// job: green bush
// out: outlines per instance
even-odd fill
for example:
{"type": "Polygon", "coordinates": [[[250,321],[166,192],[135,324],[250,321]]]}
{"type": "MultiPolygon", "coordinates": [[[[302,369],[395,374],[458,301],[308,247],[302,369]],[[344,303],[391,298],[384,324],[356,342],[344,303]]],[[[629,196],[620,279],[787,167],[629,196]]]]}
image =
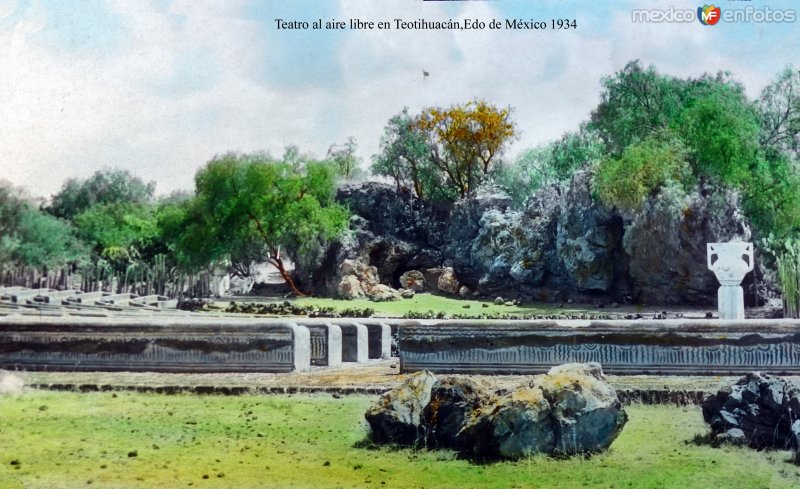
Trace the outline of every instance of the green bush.
{"type": "Polygon", "coordinates": [[[594,193],[605,205],[625,211],[640,211],[647,197],[656,194],[671,181],[687,188],[693,184],[693,177],[686,161],[687,152],[682,143],[665,131],[626,148],[619,158],[608,157],[599,164],[594,179],[594,193]]]}

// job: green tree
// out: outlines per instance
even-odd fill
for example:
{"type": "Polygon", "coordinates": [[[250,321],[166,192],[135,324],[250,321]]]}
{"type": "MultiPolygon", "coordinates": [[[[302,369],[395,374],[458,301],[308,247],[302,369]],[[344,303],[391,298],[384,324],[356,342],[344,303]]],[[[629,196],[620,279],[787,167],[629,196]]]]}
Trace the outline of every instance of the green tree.
{"type": "Polygon", "coordinates": [[[755,106],[745,96],[744,87],[727,79],[723,74],[715,78],[705,77],[691,83],[690,95],[685,101],[683,109],[670,124],[690,150],[690,162],[696,175],[734,186],[740,186],[750,177],[759,149],[759,134],[760,130],[758,116],[755,106]]]}
{"type": "Polygon", "coordinates": [[[311,251],[344,230],[348,221],[348,211],[334,202],[335,176],[328,165],[312,162],[305,164],[300,171],[285,163],[271,161],[263,155],[254,154],[246,155],[227,154],[210,161],[196,176],[196,198],[184,212],[190,223],[180,243],[193,242],[192,248],[185,249],[194,256],[195,263],[209,260],[230,259],[254,243],[260,243],[268,261],[275,267],[295,294],[302,295],[285,269],[282,252],[295,259],[311,251]]]}
{"type": "Polygon", "coordinates": [[[36,268],[50,268],[77,262],[86,259],[88,255],[86,247],[76,238],[74,230],[68,222],[40,212],[37,204],[23,189],[16,187],[5,181],[0,181],[0,266],[5,265],[30,266],[36,268]]]}
{"type": "Polygon", "coordinates": [[[17,236],[18,230],[22,216],[28,207],[23,189],[13,186],[10,182],[0,179],[0,264],[13,262],[14,251],[17,246],[17,236]]]}
{"type": "Polygon", "coordinates": [[[764,88],[758,100],[758,108],[761,124],[761,145],[774,152],[791,152],[796,159],[800,146],[800,71],[790,66],[781,72],[773,83],[764,88]]]}
{"type": "Polygon", "coordinates": [[[118,169],[107,169],[96,172],[87,180],[70,179],[66,181],[59,192],[52,197],[52,202],[46,209],[51,215],[71,220],[79,214],[96,205],[123,203],[143,204],[152,201],[155,189],[155,182],[146,183],[126,170],[118,169]]]}
{"type": "Polygon", "coordinates": [[[151,205],[126,202],[116,202],[95,205],[76,216],[74,220],[78,235],[82,239],[91,247],[96,256],[109,262],[117,271],[123,271],[131,262],[151,257],[146,251],[156,238],[158,233],[157,221],[151,205]]]}
{"type": "Polygon", "coordinates": [[[493,175],[494,180],[507,192],[517,207],[522,207],[530,196],[543,186],[569,180],[578,169],[590,166],[602,159],[604,147],[599,138],[583,126],[579,131],[567,133],[554,142],[525,151],[511,165],[501,165],[493,175]]]}
{"type": "Polygon", "coordinates": [[[405,188],[411,188],[419,198],[426,198],[429,187],[426,183],[429,171],[427,160],[428,148],[424,134],[415,125],[414,118],[408,113],[408,109],[404,108],[402,112],[392,117],[385,128],[380,143],[380,153],[374,156],[371,170],[373,174],[389,177],[394,181],[398,192],[405,188]]]}
{"type": "Polygon", "coordinates": [[[28,209],[23,213],[20,223],[17,236],[18,243],[14,253],[15,262],[40,269],[46,269],[88,261],[89,253],[87,246],[76,237],[74,228],[66,221],[41,212],[35,209],[28,209]]]}
{"type": "Polygon", "coordinates": [[[645,68],[636,60],[627,64],[624,69],[602,80],[601,102],[592,113],[589,128],[595,131],[607,146],[607,151],[616,157],[630,145],[641,141],[651,134],[668,127],[683,109],[688,82],[660,74],[652,67],[645,68]]]}
{"type": "Polygon", "coordinates": [[[331,145],[328,150],[327,157],[335,166],[337,172],[343,179],[348,180],[361,174],[360,159],[356,154],[357,148],[357,144],[355,138],[351,136],[341,145],[331,145]]]}

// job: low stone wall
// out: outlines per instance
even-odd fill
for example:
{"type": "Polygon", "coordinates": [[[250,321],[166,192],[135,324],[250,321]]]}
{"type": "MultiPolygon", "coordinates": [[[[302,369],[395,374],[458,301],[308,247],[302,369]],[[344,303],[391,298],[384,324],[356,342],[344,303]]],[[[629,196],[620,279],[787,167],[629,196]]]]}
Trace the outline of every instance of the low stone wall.
{"type": "Polygon", "coordinates": [[[0,368],[35,370],[104,371],[221,372],[285,372],[309,369],[311,359],[309,330],[292,322],[250,319],[245,321],[236,319],[192,320],[76,318],[7,318],[0,318],[0,368]]]}
{"type": "Polygon", "coordinates": [[[545,372],[555,365],[574,362],[600,362],[607,373],[634,374],[738,375],[757,370],[778,374],[800,374],[800,320],[709,321],[705,320],[637,321],[445,321],[423,324],[412,322],[401,324],[399,330],[400,372],[430,371],[444,373],[501,374],[536,374],[545,372]]]}

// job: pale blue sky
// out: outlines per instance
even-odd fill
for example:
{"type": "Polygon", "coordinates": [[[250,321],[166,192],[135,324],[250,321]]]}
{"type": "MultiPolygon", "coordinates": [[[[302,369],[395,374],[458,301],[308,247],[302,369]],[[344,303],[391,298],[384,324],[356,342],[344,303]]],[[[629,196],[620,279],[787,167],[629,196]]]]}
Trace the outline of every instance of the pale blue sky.
{"type": "MultiPolygon", "coordinates": [[[[158,183],[159,193],[191,188],[195,171],[214,155],[222,152],[267,150],[278,156],[289,143],[322,157],[330,145],[355,135],[365,162],[376,152],[385,121],[406,106],[415,112],[428,105],[447,105],[481,97],[501,106],[511,105],[521,134],[506,154],[510,159],[527,148],[551,140],[586,119],[598,100],[601,79],[636,58],[664,72],[686,77],[728,69],[747,86],[752,97],[786,65],[800,66],[800,23],[767,24],[631,23],[632,8],[695,9],[703,3],[685,0],[637,1],[504,0],[449,2],[403,0],[0,0],[0,176],[43,196],[53,194],[68,176],[86,177],[101,167],[119,166],[158,183]],[[489,20],[575,18],[579,29],[567,31],[292,31],[275,29],[275,18],[304,21],[359,18],[364,20],[469,19],[489,20]]],[[[724,1],[715,4],[725,10],[747,8],[800,9],[795,1],[724,1]]]]}

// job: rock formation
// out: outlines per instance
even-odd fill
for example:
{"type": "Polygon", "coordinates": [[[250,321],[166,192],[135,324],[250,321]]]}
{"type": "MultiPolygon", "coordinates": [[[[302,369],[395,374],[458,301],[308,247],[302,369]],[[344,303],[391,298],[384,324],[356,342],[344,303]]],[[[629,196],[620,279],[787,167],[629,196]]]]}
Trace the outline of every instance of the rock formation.
{"type": "Polygon", "coordinates": [[[608,448],[627,422],[627,416],[613,388],[606,382],[599,364],[568,364],[551,370],[547,375],[535,377],[530,383],[508,392],[490,392],[468,379],[457,377],[437,378],[429,372],[414,373],[399,387],[385,394],[368,409],[365,416],[372,430],[372,437],[375,442],[456,449],[467,455],[482,459],[514,459],[540,453],[555,455],[568,455],[599,452],[608,448]]]}
{"type": "MultiPolygon", "coordinates": [[[[706,184],[688,195],[671,187],[648,199],[639,213],[623,214],[607,208],[593,198],[590,171],[577,172],[568,184],[543,187],[529,199],[524,210],[512,210],[510,198],[497,188],[483,187],[472,197],[447,206],[425,203],[391,186],[374,182],[344,186],[336,197],[353,211],[349,232],[313,256],[297,263],[296,278],[306,289],[318,294],[343,297],[360,296],[358,281],[363,291],[365,282],[347,271],[346,260],[374,270],[369,277],[384,286],[457,295],[463,285],[470,295],[548,301],[665,303],[716,304],[717,282],[705,264],[705,243],[751,238],[748,224],[739,211],[739,199],[735,192],[706,184]]],[[[745,279],[745,298],[751,302],[754,296],[751,280],[745,279]]],[[[763,270],[755,270],[763,288],[763,270]]]]}

